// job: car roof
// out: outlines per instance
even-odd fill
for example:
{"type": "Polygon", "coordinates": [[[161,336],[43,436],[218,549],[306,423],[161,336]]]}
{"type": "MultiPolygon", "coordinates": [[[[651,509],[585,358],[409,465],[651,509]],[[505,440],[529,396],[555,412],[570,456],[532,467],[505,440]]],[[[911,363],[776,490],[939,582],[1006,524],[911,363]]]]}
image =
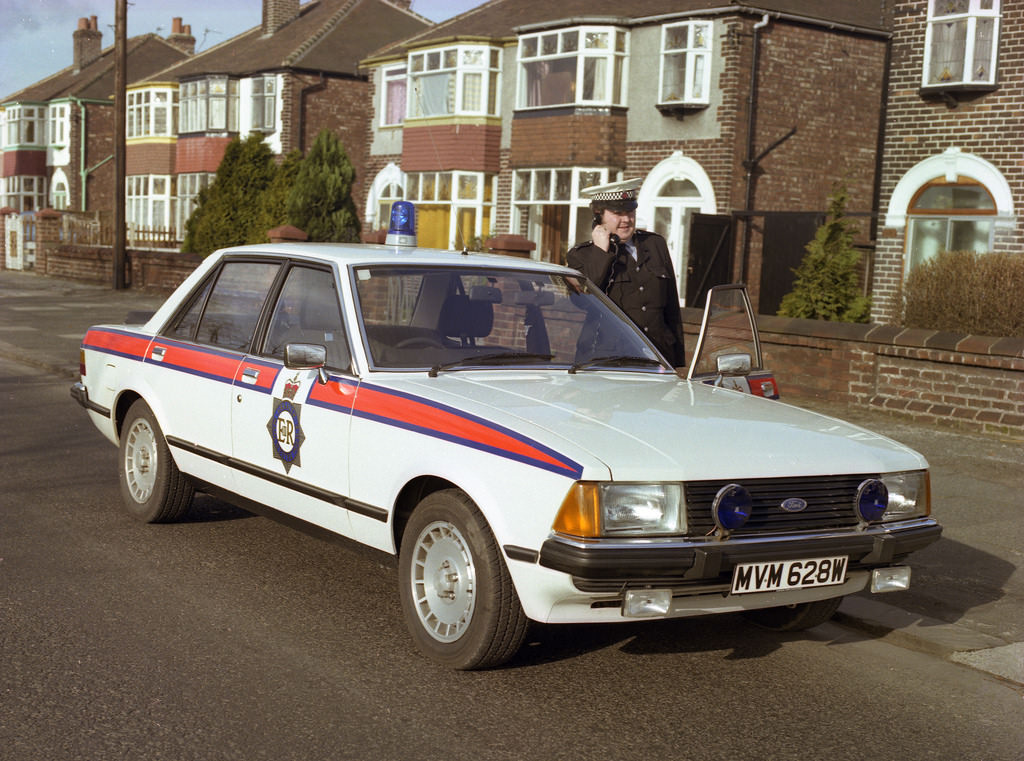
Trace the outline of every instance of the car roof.
{"type": "Polygon", "coordinates": [[[299,257],[347,267],[366,265],[396,264],[401,265],[433,265],[496,268],[564,273],[576,273],[571,268],[546,262],[500,254],[474,253],[416,247],[374,244],[314,243],[293,243],[257,244],[222,249],[216,252],[218,256],[247,255],[254,254],[281,257],[299,257]]]}

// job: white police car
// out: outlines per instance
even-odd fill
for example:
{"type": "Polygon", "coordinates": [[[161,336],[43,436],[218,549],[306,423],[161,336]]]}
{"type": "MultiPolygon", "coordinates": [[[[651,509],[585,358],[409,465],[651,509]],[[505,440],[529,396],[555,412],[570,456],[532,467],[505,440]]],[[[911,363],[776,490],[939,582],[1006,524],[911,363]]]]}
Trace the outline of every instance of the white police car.
{"type": "MultiPolygon", "coordinates": [[[[780,629],[808,628],[829,618],[842,596],[867,588],[881,592],[909,585],[906,555],[937,540],[941,530],[930,514],[928,465],[918,453],[862,429],[751,394],[681,378],[604,296],[572,269],[520,259],[383,245],[249,245],[212,254],[143,326],[95,326],[83,338],[81,380],[71,390],[104,435],[119,446],[119,477],[127,509],[145,522],[172,521],[186,513],[194,489],[215,493],[248,508],[355,540],[398,557],[400,600],[409,628],[423,653],[459,669],[498,665],[517,652],[529,621],[588,623],[745,611],[758,623],[780,629]]],[[[735,352],[723,352],[722,377],[738,366],[735,352]]]]}

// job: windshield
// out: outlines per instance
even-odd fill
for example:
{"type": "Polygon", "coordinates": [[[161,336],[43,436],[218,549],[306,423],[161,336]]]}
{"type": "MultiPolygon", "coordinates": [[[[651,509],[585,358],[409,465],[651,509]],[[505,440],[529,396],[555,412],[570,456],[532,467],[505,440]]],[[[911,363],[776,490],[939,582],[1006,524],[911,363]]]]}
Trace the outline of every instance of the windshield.
{"type": "Polygon", "coordinates": [[[538,367],[593,370],[604,368],[662,372],[668,370],[655,350],[605,296],[581,277],[518,270],[440,267],[369,266],[355,270],[355,284],[364,338],[374,369],[430,370],[431,374],[485,367],[538,367]]]}

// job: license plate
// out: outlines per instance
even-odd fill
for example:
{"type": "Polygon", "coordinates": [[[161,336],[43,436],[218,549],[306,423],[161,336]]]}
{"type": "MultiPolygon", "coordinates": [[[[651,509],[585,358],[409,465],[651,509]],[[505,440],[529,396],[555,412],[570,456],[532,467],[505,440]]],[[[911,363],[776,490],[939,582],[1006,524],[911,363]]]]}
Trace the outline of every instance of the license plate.
{"type": "Polygon", "coordinates": [[[837,585],[842,584],[845,580],[848,558],[844,556],[823,558],[740,564],[735,567],[732,585],[732,594],[742,594],[760,592],[779,591],[837,585]]]}

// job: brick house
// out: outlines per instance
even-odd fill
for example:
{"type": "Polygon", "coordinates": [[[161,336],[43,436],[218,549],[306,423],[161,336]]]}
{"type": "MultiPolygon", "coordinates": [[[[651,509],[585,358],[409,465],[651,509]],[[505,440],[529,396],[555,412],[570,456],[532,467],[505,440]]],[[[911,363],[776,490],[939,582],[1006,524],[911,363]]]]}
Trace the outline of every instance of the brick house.
{"type": "Polygon", "coordinates": [[[498,233],[520,234],[536,244],[534,257],[559,261],[572,244],[589,236],[591,217],[580,188],[634,176],[646,178],[639,198],[638,225],[665,235],[675,262],[680,294],[693,304],[708,285],[727,280],[746,280],[763,313],[774,312],[816,227],[834,181],[847,178],[852,210],[869,215],[877,199],[877,164],[888,36],[885,3],[842,0],[779,0],[741,3],[716,0],[640,0],[627,4],[605,0],[495,0],[376,52],[364,61],[372,83],[373,109],[363,230],[384,227],[392,201],[405,198],[418,204],[420,245],[461,247],[498,233]]]}
{"type": "Polygon", "coordinates": [[[409,10],[410,0],[313,0],[301,6],[299,0],[264,0],[261,25],[148,77],[131,79],[128,89],[127,148],[127,222],[148,229],[171,229],[180,239],[198,193],[212,181],[229,141],[257,131],[277,155],[307,148],[320,130],[328,127],[339,136],[361,180],[368,122],[369,84],[357,67],[361,57],[393,40],[419,32],[432,23],[409,10]]]}
{"type": "MultiPolygon", "coordinates": [[[[43,80],[4,98],[0,105],[0,148],[3,157],[0,172],[0,206],[26,212],[46,207],[81,211],[113,209],[114,90],[115,64],[114,45],[104,49],[96,16],[80,19],[73,35],[73,64],[43,80]]],[[[175,17],[172,32],[166,39],[152,33],[126,39],[126,62],[129,75],[140,79],[189,57],[195,46],[188,27],[175,17]]]]}
{"type": "Polygon", "coordinates": [[[980,252],[1020,252],[1024,246],[1024,229],[1018,216],[1024,196],[1024,6],[1004,0],[902,0],[894,3],[892,50],[879,209],[881,218],[872,291],[874,321],[899,321],[901,288],[907,273],[943,250],[972,250],[980,252]]]}

